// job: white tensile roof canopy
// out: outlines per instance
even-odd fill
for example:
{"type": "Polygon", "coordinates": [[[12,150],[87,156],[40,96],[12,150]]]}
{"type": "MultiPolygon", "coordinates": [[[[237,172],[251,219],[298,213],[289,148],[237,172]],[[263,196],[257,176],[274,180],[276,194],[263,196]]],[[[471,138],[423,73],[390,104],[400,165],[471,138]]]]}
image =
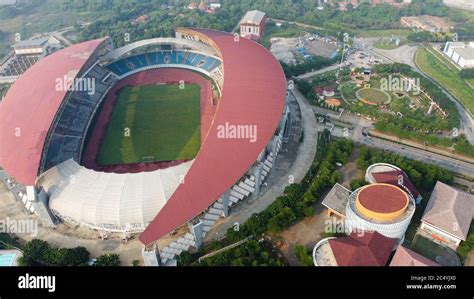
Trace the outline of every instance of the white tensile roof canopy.
{"type": "Polygon", "coordinates": [[[99,172],[85,168],[74,161],[70,159],[46,171],[38,181],[38,185],[43,187],[49,197],[49,205],[52,210],[67,218],[94,228],[106,228],[114,230],[143,230],[161,209],[172,195],[192,165],[193,161],[186,162],[169,168],[148,172],[123,174],[99,172]]]}

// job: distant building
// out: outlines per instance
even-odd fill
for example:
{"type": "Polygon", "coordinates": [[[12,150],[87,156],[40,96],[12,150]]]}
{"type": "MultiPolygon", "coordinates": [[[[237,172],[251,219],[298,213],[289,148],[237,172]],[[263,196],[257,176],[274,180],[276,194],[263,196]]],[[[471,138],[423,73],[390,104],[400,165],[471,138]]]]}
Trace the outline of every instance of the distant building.
{"type": "Polygon", "coordinates": [[[259,39],[263,37],[265,29],[267,18],[266,14],[261,11],[255,10],[253,11],[248,11],[242,19],[240,23],[240,35],[243,37],[258,41],[259,39]]]}
{"type": "Polygon", "coordinates": [[[317,87],[316,88],[315,86],[314,91],[317,96],[332,97],[335,95],[335,88],[331,86],[327,85],[329,86],[317,87]]]}
{"type": "Polygon", "coordinates": [[[459,246],[460,242],[466,240],[468,233],[474,214],[474,195],[469,194],[454,188],[438,181],[433,191],[422,218],[420,229],[422,233],[433,239],[437,242],[455,249],[459,246]]]}
{"type": "Polygon", "coordinates": [[[348,237],[330,238],[323,239],[317,243],[313,250],[313,261],[316,266],[385,266],[391,254],[396,247],[397,239],[386,237],[377,232],[363,231],[351,233],[348,237]]]}
{"type": "Polygon", "coordinates": [[[472,0],[443,0],[443,2],[445,5],[459,8],[469,10],[474,10],[474,1],[472,0]]]}
{"type": "Polygon", "coordinates": [[[467,44],[463,42],[447,42],[445,46],[443,51],[445,55],[451,59],[457,65],[462,68],[470,68],[474,67],[474,41],[467,44]]]}
{"type": "Polygon", "coordinates": [[[133,25],[140,24],[140,23],[144,23],[149,19],[149,15],[143,15],[138,17],[130,23],[133,25]]]}
{"type": "Polygon", "coordinates": [[[327,213],[330,216],[334,214],[344,219],[345,232],[359,231],[361,230],[368,231],[375,231],[387,237],[398,239],[400,244],[404,239],[405,233],[413,216],[415,209],[415,198],[422,198],[413,186],[404,172],[395,166],[388,164],[378,163],[368,167],[365,180],[370,184],[351,191],[339,184],[335,184],[322,201],[322,205],[328,209],[327,213]]]}
{"type": "Polygon", "coordinates": [[[372,5],[375,6],[382,4],[388,4],[398,8],[402,8],[402,7],[411,3],[411,0],[404,0],[401,2],[394,0],[372,0],[372,5]]]}
{"type": "Polygon", "coordinates": [[[17,0],[0,0],[0,6],[13,6],[17,5],[17,0]]]}
{"type": "Polygon", "coordinates": [[[409,267],[418,266],[440,266],[439,264],[413,251],[409,249],[402,246],[399,246],[394,255],[391,262],[390,261],[390,266],[411,266],[409,267]]]}
{"type": "Polygon", "coordinates": [[[53,36],[42,35],[35,38],[21,41],[13,45],[11,53],[0,62],[0,84],[5,83],[13,83],[19,76],[40,59],[62,47],[59,41],[53,36]]]}
{"type": "Polygon", "coordinates": [[[405,27],[411,28],[418,31],[427,31],[435,33],[438,32],[449,32],[451,28],[452,24],[444,19],[439,17],[427,15],[423,15],[419,16],[401,17],[400,20],[401,25],[405,27]]]}
{"type": "Polygon", "coordinates": [[[19,42],[13,45],[12,46],[16,55],[40,55],[44,53],[48,45],[48,38],[40,38],[42,39],[24,40],[19,42]]]}
{"type": "Polygon", "coordinates": [[[190,1],[192,2],[186,7],[190,10],[193,10],[198,8],[198,5],[195,0],[190,1]]]}

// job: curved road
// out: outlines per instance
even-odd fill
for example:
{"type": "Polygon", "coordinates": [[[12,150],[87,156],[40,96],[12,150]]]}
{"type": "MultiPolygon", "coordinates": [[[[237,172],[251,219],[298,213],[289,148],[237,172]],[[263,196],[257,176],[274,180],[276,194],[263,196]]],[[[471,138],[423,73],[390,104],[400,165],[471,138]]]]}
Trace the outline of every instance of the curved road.
{"type": "Polygon", "coordinates": [[[373,43],[376,39],[364,39],[360,42],[366,43],[365,49],[369,52],[378,57],[392,62],[408,64],[418,73],[429,80],[434,84],[455,104],[461,119],[461,125],[460,132],[464,133],[468,141],[472,144],[474,144],[474,132],[472,128],[474,125],[474,121],[470,114],[468,113],[455,97],[451,95],[448,91],[437,82],[422,72],[416,64],[414,55],[415,55],[420,46],[410,46],[406,45],[393,50],[385,50],[373,48],[373,43]]]}

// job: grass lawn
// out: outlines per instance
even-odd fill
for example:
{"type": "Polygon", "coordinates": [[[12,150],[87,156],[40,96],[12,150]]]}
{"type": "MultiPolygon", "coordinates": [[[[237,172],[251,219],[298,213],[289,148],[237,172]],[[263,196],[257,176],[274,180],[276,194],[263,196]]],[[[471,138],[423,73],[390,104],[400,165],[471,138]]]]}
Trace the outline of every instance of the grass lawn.
{"type": "Polygon", "coordinates": [[[415,56],[415,62],[420,69],[426,74],[432,78],[445,88],[464,105],[471,114],[474,114],[474,90],[469,87],[460,76],[458,71],[443,63],[426,49],[424,48],[418,50],[415,56]]]}
{"type": "Polygon", "coordinates": [[[411,251],[412,250],[420,254],[433,261],[435,261],[437,256],[442,255],[442,254],[445,250],[444,248],[437,244],[424,237],[417,235],[415,238],[414,242],[411,247],[411,251]]]}
{"type": "Polygon", "coordinates": [[[365,88],[358,90],[356,94],[361,99],[365,99],[366,101],[378,104],[386,104],[390,102],[391,98],[389,95],[382,91],[377,89],[371,88],[365,88]]]}
{"type": "Polygon", "coordinates": [[[376,48],[385,50],[389,50],[396,49],[405,44],[406,42],[406,40],[402,39],[401,40],[398,46],[397,46],[395,42],[391,42],[389,38],[382,38],[374,43],[373,46],[376,48]]]}
{"type": "Polygon", "coordinates": [[[98,159],[98,165],[111,165],[160,161],[169,161],[187,159],[194,159],[200,147],[200,87],[196,84],[188,84],[184,89],[180,89],[178,85],[163,85],[127,86],[121,91],[107,129],[105,138],[101,147],[98,159]]]}
{"type": "Polygon", "coordinates": [[[339,88],[344,99],[349,102],[357,100],[356,96],[356,92],[358,88],[355,82],[351,81],[345,83],[339,88]]]}
{"type": "Polygon", "coordinates": [[[382,29],[380,30],[360,30],[357,36],[358,37],[366,38],[371,37],[390,37],[393,35],[397,37],[405,37],[413,33],[413,31],[409,29],[382,29]]]}

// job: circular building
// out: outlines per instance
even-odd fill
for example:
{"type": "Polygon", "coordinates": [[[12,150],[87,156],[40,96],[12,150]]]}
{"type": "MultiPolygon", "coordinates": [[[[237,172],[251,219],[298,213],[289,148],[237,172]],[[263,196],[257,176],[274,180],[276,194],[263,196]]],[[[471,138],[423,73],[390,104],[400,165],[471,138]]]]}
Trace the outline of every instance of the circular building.
{"type": "Polygon", "coordinates": [[[376,183],[359,188],[350,195],[346,210],[346,218],[345,220],[346,230],[350,232],[355,230],[376,231],[387,237],[402,240],[415,210],[415,203],[412,197],[401,189],[393,185],[381,183],[376,183]]]}
{"type": "Polygon", "coordinates": [[[371,183],[385,183],[393,185],[398,187],[408,193],[414,199],[418,205],[422,199],[421,195],[414,186],[407,175],[403,170],[396,166],[390,164],[384,163],[376,163],[371,165],[367,168],[365,176],[365,180],[371,183]]]}
{"type": "Polygon", "coordinates": [[[383,173],[395,171],[400,171],[402,170],[398,167],[387,163],[377,163],[370,165],[366,170],[365,179],[370,183],[377,183],[377,181],[375,177],[374,178],[374,174],[379,173],[383,173]]]}

